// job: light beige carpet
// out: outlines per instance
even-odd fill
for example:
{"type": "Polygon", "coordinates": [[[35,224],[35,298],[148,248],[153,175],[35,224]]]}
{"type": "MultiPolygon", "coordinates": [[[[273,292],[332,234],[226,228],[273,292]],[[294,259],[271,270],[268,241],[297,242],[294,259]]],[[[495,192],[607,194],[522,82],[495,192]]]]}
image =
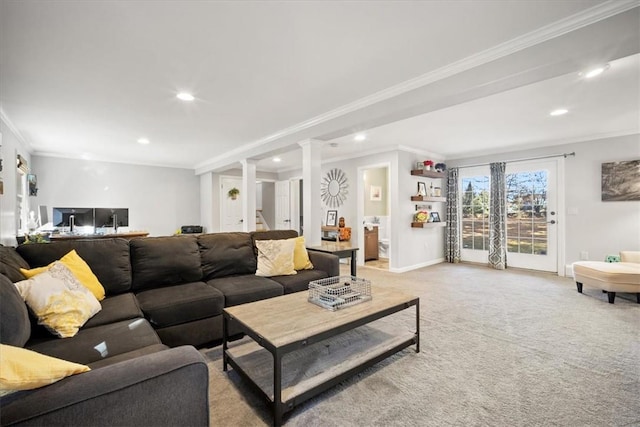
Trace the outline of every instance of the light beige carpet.
{"type": "MultiPolygon", "coordinates": [[[[640,306],[633,295],[619,294],[614,305],[608,304],[606,295],[595,289],[587,289],[579,295],[572,280],[547,274],[538,274],[516,270],[496,271],[482,266],[442,264],[402,274],[396,274],[368,268],[358,268],[358,275],[369,279],[377,285],[394,287],[417,294],[421,299],[421,353],[410,347],[299,406],[285,417],[285,424],[290,426],[640,426],[640,306]]],[[[264,426],[273,423],[268,407],[233,370],[222,373],[221,352],[219,348],[201,350],[210,361],[211,425],[216,426],[264,426]]],[[[392,320],[410,326],[414,320],[411,309],[392,320]]]]}

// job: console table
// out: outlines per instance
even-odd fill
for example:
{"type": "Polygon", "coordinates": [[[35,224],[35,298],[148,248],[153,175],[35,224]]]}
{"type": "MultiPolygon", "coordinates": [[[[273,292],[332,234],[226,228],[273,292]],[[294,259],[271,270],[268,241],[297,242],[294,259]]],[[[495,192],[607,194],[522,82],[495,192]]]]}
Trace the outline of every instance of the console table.
{"type": "Polygon", "coordinates": [[[149,232],[129,232],[125,233],[98,234],[79,235],[71,234],[53,234],[48,238],[52,241],[72,240],[87,239],[93,239],[118,238],[123,238],[129,240],[135,238],[148,236],[149,232]]]}

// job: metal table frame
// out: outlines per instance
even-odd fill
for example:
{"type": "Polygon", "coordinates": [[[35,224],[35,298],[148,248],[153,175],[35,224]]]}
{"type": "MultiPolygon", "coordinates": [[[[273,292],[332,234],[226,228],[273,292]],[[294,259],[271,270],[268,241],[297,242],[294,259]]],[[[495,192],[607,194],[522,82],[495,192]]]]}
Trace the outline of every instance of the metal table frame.
{"type": "Polygon", "coordinates": [[[225,310],[223,314],[223,371],[227,371],[229,364],[271,405],[274,418],[274,426],[282,426],[282,419],[284,414],[292,410],[295,406],[351,377],[367,368],[412,345],[416,344],[416,353],[420,353],[419,328],[419,298],[416,297],[410,301],[387,308],[342,325],[336,328],[316,334],[280,347],[277,347],[266,339],[255,332],[225,310]],[[287,401],[282,402],[282,362],[284,355],[291,352],[364,325],[397,312],[407,309],[412,306],[416,306],[416,332],[412,337],[387,350],[383,353],[341,374],[326,381],[287,401]],[[232,319],[241,328],[243,332],[273,355],[273,398],[263,391],[255,382],[239,365],[228,352],[228,339],[229,323],[232,319]]]}

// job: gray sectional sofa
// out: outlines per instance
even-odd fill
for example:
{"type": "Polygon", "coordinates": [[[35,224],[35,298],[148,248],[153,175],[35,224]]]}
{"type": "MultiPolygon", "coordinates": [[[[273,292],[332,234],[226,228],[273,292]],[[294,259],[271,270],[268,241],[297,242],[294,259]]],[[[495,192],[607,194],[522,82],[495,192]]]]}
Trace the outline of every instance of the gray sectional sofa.
{"type": "Polygon", "coordinates": [[[219,344],[222,339],[222,310],[226,307],[308,289],[309,281],[340,274],[338,257],[309,250],[314,269],[299,271],[297,275],[266,278],[255,276],[257,264],[256,240],[292,238],[297,236],[296,231],[281,231],[222,233],[144,238],[129,240],[119,239],[82,240],[22,245],[16,248],[0,247],[0,342],[33,350],[37,352],[90,366],[92,370],[39,389],[14,393],[0,398],[0,425],[209,425],[208,392],[208,372],[205,360],[194,347],[219,344]],[[85,260],[106,290],[106,298],[101,302],[102,310],[89,320],[74,337],[62,339],[54,336],[36,323],[12,283],[24,279],[19,269],[44,266],[62,257],[73,249],[85,260]]]}

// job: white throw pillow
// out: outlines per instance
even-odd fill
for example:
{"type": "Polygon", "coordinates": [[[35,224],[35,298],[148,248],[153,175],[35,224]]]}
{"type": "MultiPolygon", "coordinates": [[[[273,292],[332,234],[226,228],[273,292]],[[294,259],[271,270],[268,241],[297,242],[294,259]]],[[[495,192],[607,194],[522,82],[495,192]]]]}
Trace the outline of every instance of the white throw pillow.
{"type": "Polygon", "coordinates": [[[266,277],[285,275],[295,275],[297,273],[294,267],[294,251],[296,243],[295,239],[287,239],[283,240],[257,240],[255,243],[258,251],[257,268],[256,275],[266,277]]]}
{"type": "Polygon", "coordinates": [[[101,305],[94,295],[86,287],[81,284],[69,269],[58,260],[48,270],[29,279],[15,283],[16,288],[29,307],[38,319],[38,323],[45,326],[49,331],[63,338],[75,336],[80,328],[90,318],[101,310],[101,305]]]}

